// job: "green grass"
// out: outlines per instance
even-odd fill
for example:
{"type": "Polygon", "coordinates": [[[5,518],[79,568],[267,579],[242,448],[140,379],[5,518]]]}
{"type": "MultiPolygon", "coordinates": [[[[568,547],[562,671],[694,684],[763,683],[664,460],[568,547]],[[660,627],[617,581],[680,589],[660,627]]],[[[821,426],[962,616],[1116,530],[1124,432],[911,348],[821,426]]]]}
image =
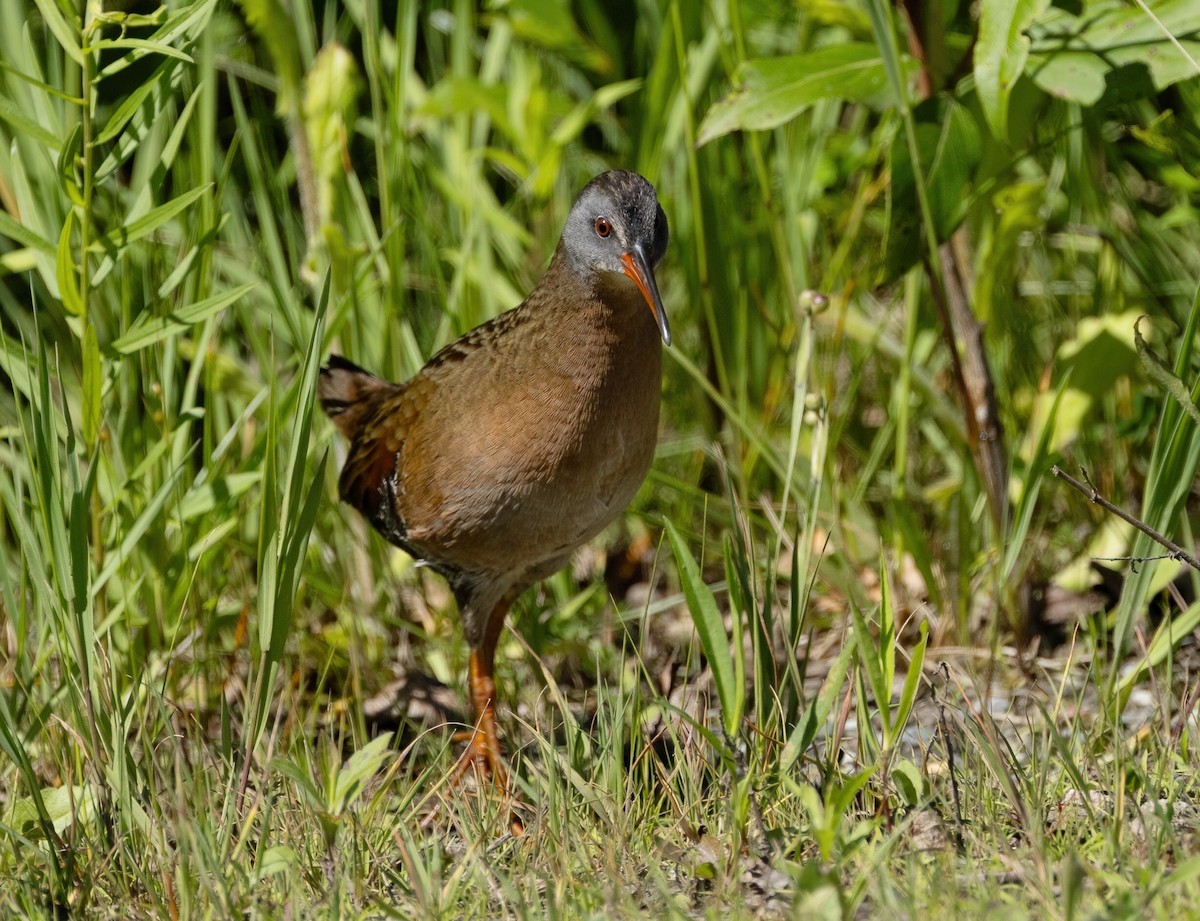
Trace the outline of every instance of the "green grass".
{"type": "MultiPolygon", "coordinates": [[[[1010,466],[1005,513],[996,521],[977,463],[935,294],[945,282],[937,234],[918,232],[913,265],[887,278],[905,207],[937,229],[945,199],[903,201],[888,172],[905,156],[936,192],[958,164],[921,161],[924,112],[904,76],[904,26],[886,3],[680,2],[338,3],[146,4],[85,21],[69,2],[0,8],[0,474],[0,915],[111,917],[967,917],[1188,917],[1199,897],[1194,606],[1161,590],[1177,568],[1170,560],[1129,567],[1120,598],[1091,598],[1063,628],[1039,622],[1034,597],[1061,598],[1091,557],[1152,553],[1129,534],[1101,545],[1101,512],[1045,477],[1051,463],[1085,466],[1098,490],[1190,547],[1200,437],[1178,398],[1158,391],[1136,356],[1129,317],[1151,314],[1143,332],[1194,399],[1200,258],[1200,81],[1185,78],[1143,96],[1088,105],[1014,93],[1006,141],[981,143],[955,239],[993,374],[1010,466]],[[654,470],[627,515],[574,563],[518,602],[498,654],[500,719],[529,830],[509,838],[502,805],[486,795],[448,799],[432,833],[418,820],[443,795],[462,709],[466,651],[446,584],[377,538],[335,495],[343,447],[313,405],[316,368],[332,350],[395,380],[411,374],[444,342],[518,302],[540,276],[577,190],[610,165],[642,170],[655,183],[671,223],[671,245],[658,277],[676,338],[665,365],[662,435],[654,470]],[[781,123],[696,144],[706,113],[738,83],[744,62],[853,41],[873,44],[893,82],[891,103],[821,98],[781,123]]],[[[924,36],[946,92],[977,114],[971,78],[949,77],[975,22],[964,9],[924,36]]]]}

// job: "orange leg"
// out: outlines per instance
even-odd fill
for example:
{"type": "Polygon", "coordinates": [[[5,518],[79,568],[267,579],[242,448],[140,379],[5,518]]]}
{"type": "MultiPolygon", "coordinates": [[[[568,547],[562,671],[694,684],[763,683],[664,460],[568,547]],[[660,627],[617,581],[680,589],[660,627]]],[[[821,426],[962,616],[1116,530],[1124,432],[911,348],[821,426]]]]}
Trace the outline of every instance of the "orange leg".
{"type": "Polygon", "coordinates": [[[501,759],[501,751],[495,716],[494,654],[509,606],[507,602],[502,602],[491,613],[479,646],[470,651],[468,680],[472,708],[475,718],[475,725],[467,747],[456,770],[456,781],[473,766],[478,766],[490,773],[495,789],[508,793],[508,778],[501,759]]]}
{"type": "MultiPolygon", "coordinates": [[[[493,788],[506,797],[510,794],[507,772],[503,764],[495,714],[494,654],[510,603],[504,600],[491,612],[480,645],[470,651],[468,682],[472,708],[475,718],[474,729],[461,735],[469,741],[455,768],[449,782],[451,790],[462,784],[468,772],[475,771],[477,776],[490,774],[493,788]]],[[[510,828],[514,834],[523,834],[524,824],[513,811],[510,815],[510,828]]],[[[421,824],[428,827],[435,821],[438,811],[436,807],[421,824]]]]}

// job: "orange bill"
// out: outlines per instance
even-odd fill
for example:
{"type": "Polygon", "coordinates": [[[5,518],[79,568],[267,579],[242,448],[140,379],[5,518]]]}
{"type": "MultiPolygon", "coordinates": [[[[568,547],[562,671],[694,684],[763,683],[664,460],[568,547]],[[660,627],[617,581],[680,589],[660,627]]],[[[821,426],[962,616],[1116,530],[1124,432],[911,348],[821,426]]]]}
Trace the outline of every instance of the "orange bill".
{"type": "Polygon", "coordinates": [[[664,343],[669,346],[671,342],[669,323],[658,290],[652,268],[641,246],[635,244],[629,252],[622,254],[621,258],[624,265],[625,274],[634,281],[649,307],[657,325],[664,343]]]}

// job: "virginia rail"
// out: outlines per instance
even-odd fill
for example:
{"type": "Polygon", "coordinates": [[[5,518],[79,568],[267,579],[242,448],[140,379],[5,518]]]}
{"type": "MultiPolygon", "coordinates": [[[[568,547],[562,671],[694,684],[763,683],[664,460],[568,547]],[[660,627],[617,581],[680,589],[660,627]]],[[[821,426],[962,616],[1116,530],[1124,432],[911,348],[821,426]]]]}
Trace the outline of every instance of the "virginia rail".
{"type": "Polygon", "coordinates": [[[446,577],[456,597],[470,651],[469,688],[476,725],[455,777],[476,764],[491,772],[494,785],[507,789],[495,719],[494,652],[509,606],[527,587],[560,569],[575,550],[620,515],[641,484],[653,459],[657,433],[661,378],[661,342],[670,344],[670,330],[653,271],[668,245],[668,223],[651,184],[635,172],[613,170],[593,178],[576,200],[545,275],[522,304],[473,330],[440,351],[406,384],[389,383],[334,355],[320,373],[319,396],[322,407],[351,445],[340,479],[340,498],[359,510],[385,538],[446,577]]]}

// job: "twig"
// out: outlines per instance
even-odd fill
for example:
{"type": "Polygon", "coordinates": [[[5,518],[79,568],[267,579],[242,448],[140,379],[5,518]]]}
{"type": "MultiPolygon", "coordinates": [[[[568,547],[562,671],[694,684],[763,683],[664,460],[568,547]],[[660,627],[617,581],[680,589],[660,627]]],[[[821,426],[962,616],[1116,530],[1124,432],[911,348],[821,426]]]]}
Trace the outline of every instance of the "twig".
{"type": "MultiPolygon", "coordinates": [[[[953,746],[948,729],[944,701],[937,696],[936,686],[930,681],[930,686],[933,697],[938,706],[939,716],[939,724],[946,753],[956,820],[955,837],[956,846],[960,854],[965,852],[964,821],[962,811],[960,792],[955,771],[953,746]]],[[[950,679],[949,668],[946,662],[941,662],[940,666],[948,686],[950,679]]]]}
{"type": "MultiPolygon", "coordinates": [[[[1110,502],[1098,493],[1094,486],[1082,482],[1054,465],[1051,470],[1053,476],[1063,478],[1070,485],[1094,503],[1115,515],[1170,551],[1171,558],[1184,562],[1196,570],[1200,572],[1200,561],[1162,534],[1110,502]]],[[[1081,471],[1086,479],[1086,471],[1081,467],[1081,471]]]]}

